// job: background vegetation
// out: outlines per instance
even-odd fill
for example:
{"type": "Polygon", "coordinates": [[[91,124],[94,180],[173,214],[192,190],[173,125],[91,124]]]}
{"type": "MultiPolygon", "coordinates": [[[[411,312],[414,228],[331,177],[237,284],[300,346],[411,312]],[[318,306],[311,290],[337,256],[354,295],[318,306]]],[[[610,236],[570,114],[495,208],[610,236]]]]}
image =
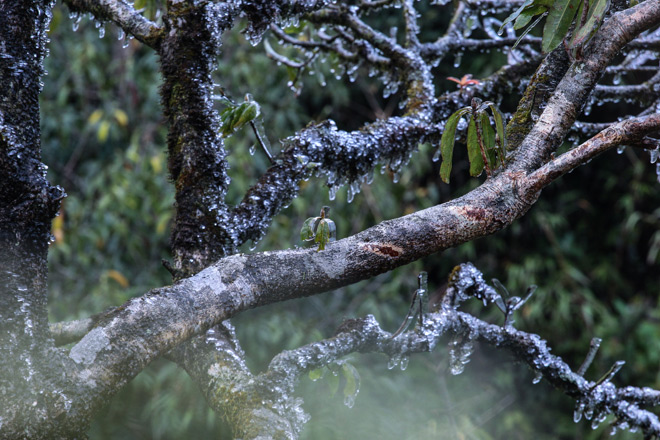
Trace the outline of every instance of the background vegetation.
{"type": "MultiPolygon", "coordinates": [[[[604,339],[599,356],[588,374],[600,376],[619,358],[628,362],[617,378],[630,385],[660,387],[660,286],[660,192],[654,171],[644,153],[629,149],[619,156],[610,152],[552,185],[527,215],[505,231],[428,258],[369,281],[328,294],[248,311],[234,320],[252,368],[262,369],[277,352],[331,335],[344,318],[374,314],[383,325],[395,330],[405,315],[419,270],[429,271],[429,287],[439,295],[453,265],[470,260],[488,276],[500,279],[512,292],[522,293],[530,283],[540,288],[517,317],[518,327],[546,337],[557,354],[579,366],[594,335],[604,339]]],[[[108,28],[103,39],[91,20],[84,17],[74,33],[67,8],[57,7],[51,29],[51,43],[42,102],[44,162],[50,166],[50,181],[65,187],[69,195],[52,229],[56,240],[50,251],[51,320],[60,321],[87,316],[171,281],[160,260],[167,257],[173,191],[166,175],[165,128],[160,111],[158,89],[160,79],[154,54],[108,28]]],[[[595,439],[608,437],[607,424],[592,432],[587,422],[572,423],[572,403],[542,382],[532,387],[530,371],[488,348],[478,347],[462,376],[449,374],[447,350],[440,346],[433,354],[413,356],[406,371],[389,370],[385,356],[354,356],[349,360],[361,374],[361,390],[353,408],[345,407],[341,393],[333,394],[329,371],[320,381],[302,380],[300,390],[312,419],[303,432],[306,439],[547,438],[595,439]]],[[[316,75],[306,77],[299,95],[287,88],[290,73],[267,58],[262,46],[252,47],[238,32],[225,41],[223,61],[217,71],[218,83],[237,101],[248,91],[261,104],[267,133],[277,152],[280,140],[310,122],[333,118],[341,129],[355,129],[368,120],[398,112],[397,97],[382,98],[382,89],[361,70],[354,82],[336,81],[330,67],[319,65],[316,75]]],[[[317,214],[322,205],[329,204],[341,238],[381,221],[446,201],[478,185],[477,179],[467,179],[467,162],[457,149],[451,185],[441,183],[431,147],[423,145],[395,184],[393,175],[380,173],[348,204],[344,187],[331,202],[323,182],[309,180],[296,200],[279,215],[256,250],[300,247],[299,230],[305,218],[317,214]]],[[[142,373],[110,403],[105,414],[97,419],[89,436],[96,439],[131,439],[230,438],[185,373],[166,361],[158,361],[142,373]]],[[[263,153],[249,154],[254,135],[244,130],[227,140],[227,148],[232,150],[230,201],[234,201],[268,165],[263,153]]],[[[489,74],[506,62],[504,54],[464,54],[461,65],[439,65],[437,77],[489,74]]],[[[436,7],[424,12],[429,39],[445,24],[436,7]]],[[[499,323],[501,315],[472,303],[472,312],[499,323]]],[[[516,90],[501,106],[511,112],[519,97],[516,90]]],[[[593,108],[591,119],[606,120],[607,108],[593,108]]],[[[455,83],[440,81],[438,91],[453,90],[455,83]]],[[[386,25],[397,25],[390,16],[378,16],[386,25]]]]}

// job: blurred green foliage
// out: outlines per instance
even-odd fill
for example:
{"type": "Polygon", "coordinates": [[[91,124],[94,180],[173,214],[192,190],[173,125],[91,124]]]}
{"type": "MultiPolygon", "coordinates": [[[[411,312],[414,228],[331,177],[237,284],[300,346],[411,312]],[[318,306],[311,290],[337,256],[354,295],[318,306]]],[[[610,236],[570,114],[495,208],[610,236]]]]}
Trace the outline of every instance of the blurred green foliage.
{"type": "MultiPolygon", "coordinates": [[[[660,191],[646,154],[628,150],[621,156],[609,153],[551,185],[527,215],[506,230],[332,293],[249,311],[233,319],[251,367],[259,372],[276,353],[330,336],[344,318],[374,314],[384,327],[394,332],[405,315],[420,270],[428,270],[430,291],[440,292],[453,265],[470,260],[488,276],[500,279],[513,294],[522,294],[530,283],[540,286],[535,296],[517,313],[517,326],[548,339],[555,352],[576,367],[581,363],[593,335],[603,338],[602,349],[587,375],[597,378],[617,359],[628,361],[615,383],[660,387],[660,335],[658,297],[660,282],[660,191]]],[[[52,320],[73,319],[95,313],[171,281],[160,260],[167,257],[173,196],[166,169],[165,136],[158,96],[159,73],[156,56],[133,40],[125,49],[110,24],[104,39],[86,17],[73,34],[66,7],[56,7],[42,101],[42,130],[45,162],[50,166],[50,180],[65,187],[69,195],[52,229],[56,239],[50,251],[50,306],[52,320]]],[[[327,380],[301,379],[299,391],[312,418],[302,434],[305,439],[410,439],[443,438],[476,439],[606,439],[606,423],[593,432],[585,422],[572,423],[573,403],[543,383],[532,385],[532,374],[505,354],[479,346],[462,376],[449,375],[446,351],[441,345],[434,353],[414,356],[405,372],[387,369],[387,359],[381,355],[353,355],[350,360],[361,376],[361,388],[352,410],[343,404],[343,393],[332,394],[327,380]]],[[[290,74],[267,58],[261,47],[252,48],[238,32],[227,35],[216,81],[237,101],[250,92],[261,106],[263,122],[276,154],[280,146],[275,142],[312,122],[333,117],[342,129],[355,129],[364,122],[397,113],[396,97],[381,99],[382,87],[361,74],[354,83],[335,80],[330,70],[323,73],[328,87],[319,87],[320,72],[305,76],[299,97],[285,86],[290,74]]],[[[299,231],[305,219],[318,213],[321,206],[331,205],[339,239],[379,222],[444,202],[477,186],[478,180],[467,177],[468,157],[457,149],[451,186],[441,182],[433,148],[423,144],[395,185],[389,172],[376,171],[374,180],[348,205],[344,188],[331,203],[324,183],[313,179],[303,184],[300,196],[277,217],[256,251],[301,246],[299,231]]],[[[132,439],[230,438],[230,433],[211,412],[188,377],[171,363],[157,360],[116,396],[95,422],[89,436],[96,439],[132,439]]],[[[227,139],[232,181],[227,201],[234,204],[269,164],[263,153],[248,154],[255,136],[246,126],[227,139]]],[[[504,54],[466,55],[460,68],[444,63],[436,69],[438,91],[453,90],[454,84],[443,79],[446,75],[483,77],[502,65],[504,54]]],[[[422,36],[429,40],[448,18],[433,8],[423,12],[428,24],[422,36]]],[[[492,322],[502,322],[502,314],[475,303],[466,308],[492,322]]],[[[391,26],[400,24],[388,13],[377,18],[391,26]]],[[[510,106],[518,97],[508,97],[502,107],[510,106]]]]}

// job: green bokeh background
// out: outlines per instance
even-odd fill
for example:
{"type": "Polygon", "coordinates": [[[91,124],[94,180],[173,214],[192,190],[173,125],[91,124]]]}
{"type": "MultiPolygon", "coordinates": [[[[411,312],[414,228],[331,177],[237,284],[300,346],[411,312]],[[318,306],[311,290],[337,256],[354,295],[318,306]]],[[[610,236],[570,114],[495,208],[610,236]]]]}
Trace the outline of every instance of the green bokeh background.
{"type": "MultiPolygon", "coordinates": [[[[432,256],[373,279],[331,293],[248,311],[233,320],[253,371],[263,370],[276,353],[330,336],[344,318],[374,314],[385,329],[395,330],[405,315],[419,270],[428,270],[431,291],[441,290],[453,265],[472,260],[489,278],[498,277],[513,293],[522,294],[530,283],[540,286],[535,296],[517,315],[517,327],[546,337],[555,352],[577,368],[585,355],[592,336],[604,338],[601,350],[587,375],[596,379],[620,358],[627,362],[615,383],[660,388],[660,334],[658,300],[660,289],[660,187],[646,153],[627,149],[622,156],[610,151],[547,188],[526,216],[502,232],[432,256]]],[[[168,243],[173,197],[166,166],[166,129],[159,104],[158,58],[135,41],[118,40],[117,30],[108,24],[104,39],[87,17],[74,33],[66,7],[56,6],[42,102],[43,155],[52,183],[63,185],[69,195],[52,229],[56,239],[50,251],[50,312],[54,322],[85,317],[171,281],[160,260],[169,258],[168,243]]],[[[441,343],[433,353],[413,355],[406,371],[389,370],[384,355],[352,355],[349,360],[359,371],[362,385],[353,409],[345,406],[340,392],[333,396],[327,380],[301,379],[298,391],[312,417],[302,434],[303,439],[609,439],[606,423],[594,431],[587,422],[573,423],[573,402],[543,382],[532,386],[532,373],[506,355],[478,345],[463,375],[449,374],[447,349],[441,343]]],[[[333,118],[341,129],[355,129],[369,120],[398,113],[397,97],[382,99],[382,86],[361,71],[356,81],[335,80],[328,66],[318,65],[328,85],[321,88],[318,74],[305,76],[299,97],[285,86],[290,74],[266,57],[262,46],[251,47],[238,31],[226,36],[216,80],[237,100],[249,91],[262,106],[265,128],[277,153],[280,140],[313,121],[333,118]]],[[[431,146],[422,144],[396,184],[389,172],[379,173],[349,205],[344,187],[331,202],[324,182],[311,178],[291,206],[278,215],[256,251],[287,248],[299,245],[299,230],[305,218],[317,214],[321,205],[329,204],[341,238],[380,222],[446,201],[477,186],[480,180],[468,178],[466,158],[458,144],[451,185],[441,183],[431,146]]],[[[91,439],[139,439],[232,438],[228,429],[213,414],[188,376],[171,363],[159,359],[114,397],[90,428],[91,439]]],[[[235,204],[268,164],[259,150],[253,157],[247,152],[255,139],[243,130],[227,140],[232,180],[228,200],[235,204]]],[[[494,72],[506,59],[501,53],[465,54],[459,68],[449,58],[435,69],[438,94],[455,88],[445,77],[472,73],[476,79],[494,72]]],[[[421,5],[425,22],[422,40],[434,39],[449,17],[448,11],[421,5]]],[[[476,303],[465,308],[490,322],[502,322],[501,315],[476,303]]],[[[393,11],[369,18],[381,26],[399,25],[393,11]]],[[[606,120],[613,108],[595,106],[590,118],[606,120]]],[[[505,98],[502,109],[510,112],[519,96],[505,98]]],[[[159,6],[148,2],[149,14],[159,6]]]]}

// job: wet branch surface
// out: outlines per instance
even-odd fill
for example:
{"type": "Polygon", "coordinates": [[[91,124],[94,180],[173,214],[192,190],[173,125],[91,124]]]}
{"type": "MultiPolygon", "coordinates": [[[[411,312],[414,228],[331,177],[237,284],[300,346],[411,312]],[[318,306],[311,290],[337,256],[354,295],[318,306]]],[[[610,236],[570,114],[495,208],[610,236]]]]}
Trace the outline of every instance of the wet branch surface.
{"type": "MultiPolygon", "coordinates": [[[[550,183],[608,149],[626,144],[652,148],[658,142],[648,137],[660,129],[660,118],[654,112],[603,127],[594,123],[588,140],[558,157],[553,157],[591,97],[637,99],[644,94],[653,106],[658,97],[656,76],[639,85],[597,85],[609,67],[611,74],[644,70],[658,48],[657,30],[634,42],[636,37],[660,23],[660,0],[649,0],[609,16],[581,59],[570,60],[562,47],[544,58],[538,51],[538,38],[522,39],[526,57],[503,68],[474,86],[436,97],[431,66],[452,51],[511,47],[516,38],[477,40],[464,35],[468,16],[484,6],[508,11],[521,1],[460,2],[446,34],[431,44],[418,41],[419,20],[412,0],[403,1],[404,37],[400,42],[365,23],[362,15],[392,4],[388,1],[362,1],[355,8],[323,1],[170,2],[161,27],[145,18],[129,4],[118,1],[65,0],[73,13],[90,12],[100,21],[111,21],[159,53],[164,83],[161,102],[168,125],[169,170],[176,189],[176,212],[172,243],[174,261],[168,265],[175,282],[87,319],[49,325],[56,345],[77,342],[68,352],[50,346],[47,354],[66,367],[65,375],[43,379],[60,387],[51,410],[33,409],[30,417],[46,419],[32,433],[44,437],[56,419],[71,423],[69,435],[82,433],[90,419],[113,395],[155,359],[165,355],[186,370],[200,387],[210,406],[229,421],[239,438],[279,437],[296,438],[308,418],[293,394],[298,377],[312,369],[332,365],[351,352],[381,352],[396,358],[433,349],[444,335],[460,338],[459,345],[479,341],[506,349],[576,401],[576,414],[600,423],[607,414],[616,414],[615,428],[640,428],[648,436],[660,436],[658,417],[639,407],[659,404],[660,392],[632,387],[616,388],[610,381],[616,369],[597,382],[588,381],[555,356],[540,337],[516,330],[512,325],[496,326],[459,311],[453,306],[468,296],[493,295],[476,268],[466,265],[456,272],[442,309],[426,314],[419,329],[393,337],[370,316],[345,323],[335,337],[277,355],[266,372],[252,375],[228,319],[246,310],[277,302],[319,294],[381,274],[424,257],[501,230],[525,214],[550,183]],[[402,89],[403,115],[373,122],[353,132],[341,131],[332,120],[309,126],[283,140],[284,150],[235,208],[225,202],[228,184],[226,155],[217,114],[212,103],[214,85],[211,75],[221,49],[222,36],[239,16],[247,19],[246,37],[258,42],[269,27],[282,43],[301,51],[303,62],[290,62],[273,50],[269,56],[302,71],[319,53],[334,53],[355,71],[361,66],[381,70],[383,83],[392,90],[402,89]],[[454,200],[402,217],[383,222],[350,237],[328,244],[325,250],[301,249],[235,255],[237,247],[249,240],[259,240],[277,214],[298,194],[300,181],[313,176],[325,179],[331,190],[367,180],[377,164],[386,164],[394,172],[401,170],[422,141],[437,144],[448,116],[477,96],[494,100],[537,69],[508,127],[513,135],[507,162],[478,188],[454,200]],[[320,27],[311,39],[303,41],[287,36],[283,23],[295,15],[320,27]],[[612,62],[626,45],[637,51],[613,71],[612,62]]],[[[0,114],[1,145],[38,145],[38,135],[4,115],[0,114]]],[[[62,194],[39,180],[42,198],[41,217],[53,217],[62,194]]],[[[35,299],[38,333],[47,334],[44,285],[35,299]]],[[[11,418],[0,432],[19,433],[22,421],[12,406],[11,418]]],[[[33,174],[41,172],[38,153],[27,150],[33,174]]],[[[30,81],[35,84],[39,65],[32,65],[30,81]]],[[[11,32],[0,24],[0,36],[11,32]]],[[[28,106],[33,117],[38,107],[28,106]]]]}

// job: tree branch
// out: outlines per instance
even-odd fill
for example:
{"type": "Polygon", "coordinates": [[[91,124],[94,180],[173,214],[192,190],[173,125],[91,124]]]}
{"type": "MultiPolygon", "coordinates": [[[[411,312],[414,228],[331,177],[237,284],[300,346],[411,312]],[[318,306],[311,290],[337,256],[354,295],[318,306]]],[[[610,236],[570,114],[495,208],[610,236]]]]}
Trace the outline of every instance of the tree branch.
{"type": "Polygon", "coordinates": [[[138,40],[156,50],[158,50],[161,41],[163,29],[137,12],[131,4],[118,0],[63,0],[73,13],[79,13],[90,12],[98,21],[112,21],[125,31],[128,34],[132,35],[138,40]]]}
{"type": "Polygon", "coordinates": [[[570,129],[579,112],[607,66],[624,46],[643,31],[657,24],[660,19],[660,3],[656,0],[648,0],[633,7],[614,14],[601,27],[590,44],[591,49],[583,60],[574,62],[554,92],[545,109],[517,152],[513,167],[508,167],[513,171],[530,172],[542,165],[550,159],[550,155],[558,148],[566,134],[570,129]]]}
{"type": "Polygon", "coordinates": [[[529,175],[526,180],[533,190],[539,190],[558,178],[592,159],[599,154],[613,147],[638,142],[647,134],[660,130],[660,114],[654,114],[646,117],[630,119],[611,125],[597,135],[581,145],[565,153],[541,167],[529,175]]]}
{"type": "Polygon", "coordinates": [[[444,339],[451,338],[450,362],[453,374],[459,374],[468,361],[474,342],[482,342],[510,352],[516,360],[526,363],[537,375],[534,379],[535,384],[542,377],[576,401],[575,422],[583,416],[592,421],[592,427],[597,427],[609,413],[617,416],[612,429],[642,429],[645,435],[659,435],[660,423],[656,415],[639,407],[657,406],[660,402],[660,392],[646,388],[627,387],[618,389],[611,383],[612,375],[608,375],[595,382],[585,379],[582,374],[574,372],[560,357],[551,354],[547,342],[536,335],[517,330],[511,325],[497,326],[483,321],[471,315],[457,310],[458,304],[474,296],[485,303],[505,302],[499,293],[484,282],[482,274],[470,263],[455,267],[449,280],[449,286],[440,307],[436,312],[423,314],[423,325],[396,337],[381,328],[373,316],[345,321],[334,337],[280,353],[271,362],[267,371],[258,376],[255,380],[283,388],[287,394],[293,393],[297,380],[310,370],[329,366],[351,353],[384,353],[390,357],[390,365],[407,358],[412,354],[431,351],[444,339]]]}

